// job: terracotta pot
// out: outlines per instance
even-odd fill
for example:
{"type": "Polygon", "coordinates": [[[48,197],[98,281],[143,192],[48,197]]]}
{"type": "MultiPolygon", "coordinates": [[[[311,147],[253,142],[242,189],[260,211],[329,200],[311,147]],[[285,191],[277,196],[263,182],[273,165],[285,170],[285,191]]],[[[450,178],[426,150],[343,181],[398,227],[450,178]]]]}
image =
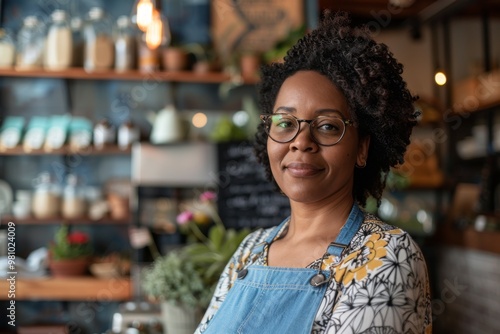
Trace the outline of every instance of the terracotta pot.
{"type": "Polygon", "coordinates": [[[261,63],[260,58],[258,55],[254,54],[245,54],[241,56],[240,60],[240,64],[241,74],[244,79],[248,80],[257,79],[259,74],[259,71],[261,63]]]}
{"type": "Polygon", "coordinates": [[[188,55],[183,49],[175,47],[168,47],[162,51],[162,58],[163,68],[167,71],[181,71],[186,69],[188,65],[188,55]]]}
{"type": "Polygon", "coordinates": [[[55,260],[51,259],[49,262],[49,268],[53,276],[57,277],[78,276],[84,275],[87,273],[87,269],[89,265],[90,261],[88,257],[83,257],[83,258],[55,260]]]}

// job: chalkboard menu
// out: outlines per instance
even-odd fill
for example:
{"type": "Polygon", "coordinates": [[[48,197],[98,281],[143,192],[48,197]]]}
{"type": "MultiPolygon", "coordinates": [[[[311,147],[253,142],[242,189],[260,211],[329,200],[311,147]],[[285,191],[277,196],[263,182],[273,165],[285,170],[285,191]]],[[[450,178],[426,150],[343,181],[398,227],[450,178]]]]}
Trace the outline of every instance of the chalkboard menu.
{"type": "Polygon", "coordinates": [[[244,228],[268,227],[277,225],[290,214],[290,210],[288,198],[279,193],[271,183],[266,180],[263,167],[257,162],[253,150],[252,142],[246,142],[223,143],[218,145],[218,173],[217,177],[218,187],[218,207],[220,216],[227,227],[244,228]]]}

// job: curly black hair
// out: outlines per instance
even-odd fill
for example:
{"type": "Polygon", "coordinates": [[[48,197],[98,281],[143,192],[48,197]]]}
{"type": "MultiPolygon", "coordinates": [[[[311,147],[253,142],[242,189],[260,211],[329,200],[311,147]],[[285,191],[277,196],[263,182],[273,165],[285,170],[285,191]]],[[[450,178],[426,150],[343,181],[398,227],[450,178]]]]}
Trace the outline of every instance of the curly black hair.
{"type": "MultiPolygon", "coordinates": [[[[412,130],[417,123],[418,112],[414,109],[414,101],[418,98],[411,95],[402,77],[403,65],[396,60],[385,44],[374,42],[367,27],[354,27],[350,25],[349,14],[340,12],[338,13],[326,12],[318,27],[301,38],[287,53],[282,63],[273,63],[262,67],[262,78],[259,90],[259,102],[263,115],[272,113],[279,90],[286,79],[302,69],[315,71],[329,78],[342,92],[346,98],[351,116],[357,126],[360,136],[370,136],[370,145],[365,168],[356,168],[354,174],[353,197],[363,207],[368,197],[373,196],[379,205],[385,187],[387,174],[391,167],[404,163],[404,154],[409,143],[412,130]]],[[[257,159],[264,167],[268,178],[277,186],[272,176],[267,149],[267,136],[263,124],[259,124],[255,139],[254,146],[257,159]]]]}

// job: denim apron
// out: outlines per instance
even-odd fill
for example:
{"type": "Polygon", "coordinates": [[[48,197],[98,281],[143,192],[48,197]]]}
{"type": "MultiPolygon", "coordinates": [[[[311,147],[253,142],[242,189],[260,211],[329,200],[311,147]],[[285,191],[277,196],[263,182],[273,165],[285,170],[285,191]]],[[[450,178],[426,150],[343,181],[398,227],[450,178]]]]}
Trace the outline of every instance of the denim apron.
{"type": "MultiPolygon", "coordinates": [[[[299,334],[311,334],[313,323],[323,297],[330,282],[330,271],[321,270],[321,262],[319,269],[305,268],[290,268],[255,265],[251,264],[238,272],[238,277],[214,317],[209,323],[203,334],[299,334]]],[[[328,255],[340,256],[344,248],[348,245],[363,221],[363,215],[358,206],[354,204],[347,221],[334,242],[330,243],[323,259],[328,255]]],[[[272,242],[288,219],[286,219],[270,233],[266,241],[255,246],[253,250],[254,259],[263,251],[265,246],[272,242]]]]}

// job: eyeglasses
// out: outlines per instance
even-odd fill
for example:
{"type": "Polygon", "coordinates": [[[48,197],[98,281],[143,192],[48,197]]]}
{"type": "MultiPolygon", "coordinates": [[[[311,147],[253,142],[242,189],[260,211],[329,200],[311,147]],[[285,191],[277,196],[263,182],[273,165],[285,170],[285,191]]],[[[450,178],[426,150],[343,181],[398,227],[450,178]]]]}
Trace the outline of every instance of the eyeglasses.
{"type": "Polygon", "coordinates": [[[292,115],[281,113],[269,114],[259,116],[265,125],[265,131],[273,141],[280,143],[287,143],[293,141],[300,131],[300,125],[304,122],[309,124],[310,133],[314,142],[323,146],[332,146],[340,142],[345,134],[346,126],[354,126],[353,121],[344,119],[340,116],[319,116],[310,120],[299,119],[292,115]]]}

